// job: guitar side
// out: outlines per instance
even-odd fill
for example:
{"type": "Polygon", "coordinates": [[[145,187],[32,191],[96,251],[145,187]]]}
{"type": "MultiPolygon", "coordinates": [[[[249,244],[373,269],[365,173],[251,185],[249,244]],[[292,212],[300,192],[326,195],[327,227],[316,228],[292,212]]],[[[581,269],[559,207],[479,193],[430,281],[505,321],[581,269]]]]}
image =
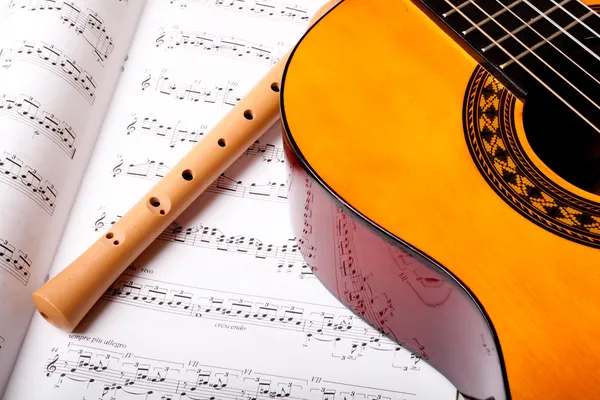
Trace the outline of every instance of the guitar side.
{"type": "Polygon", "coordinates": [[[582,398],[592,398],[600,388],[600,345],[595,338],[600,322],[596,309],[600,299],[596,287],[600,257],[600,196],[570,184],[542,162],[528,143],[523,124],[523,105],[409,0],[395,2],[343,0],[306,34],[292,53],[284,74],[281,99],[286,151],[292,167],[291,196],[292,218],[304,255],[326,287],[356,313],[429,362],[463,393],[474,398],[515,399],[565,398],[575,391],[582,398]],[[552,201],[572,215],[589,214],[581,231],[567,218],[544,213],[552,201]],[[531,191],[530,186],[549,196],[523,203],[518,191],[531,191]],[[503,179],[514,163],[520,166],[517,182],[503,179]],[[509,153],[494,159],[499,144],[509,153]],[[500,139],[490,143],[489,130],[500,139]]]}

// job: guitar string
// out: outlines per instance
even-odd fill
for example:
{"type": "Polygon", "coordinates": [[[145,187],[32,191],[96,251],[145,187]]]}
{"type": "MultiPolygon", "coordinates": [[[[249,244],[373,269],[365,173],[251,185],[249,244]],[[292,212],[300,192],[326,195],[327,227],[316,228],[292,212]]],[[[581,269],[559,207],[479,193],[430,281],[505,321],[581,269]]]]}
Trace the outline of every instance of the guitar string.
{"type": "MultiPolygon", "coordinates": [[[[553,68],[533,51],[535,49],[529,47],[524,44],[503,26],[474,2],[474,0],[467,0],[458,7],[471,3],[483,12],[488,17],[484,20],[492,20],[505,31],[527,49],[527,51],[520,54],[516,57],[509,54],[506,50],[501,49],[508,54],[511,60],[499,66],[503,69],[514,62],[518,61],[518,59],[528,52],[530,52],[543,62],[546,66],[554,72],[584,97],[598,108],[600,107],[596,104],[564,77],[553,68]]],[[[533,9],[539,13],[538,17],[531,22],[542,17],[548,19],[552,24],[558,28],[560,32],[564,33],[572,39],[583,48],[589,52],[593,56],[600,60],[600,58],[593,52],[547,16],[546,13],[554,10],[557,6],[561,8],[564,3],[558,4],[553,0],[550,0],[556,5],[546,11],[542,12],[526,0],[522,0],[526,3],[533,9]]],[[[554,47],[570,61],[588,75],[599,84],[600,82],[588,72],[586,71],[578,64],[573,60],[567,56],[553,44],[548,42],[554,47]]],[[[496,1],[518,18],[524,24],[523,28],[527,26],[547,41],[543,36],[527,23],[526,23],[505,5],[498,0],[496,1]]],[[[499,42],[493,40],[486,34],[486,35],[493,43],[499,47],[499,42]]],[[[582,23],[582,21],[569,13],[574,18],[576,23],[582,23]]],[[[483,24],[481,22],[478,24],[473,24],[477,29],[482,30],[478,27],[483,24]]],[[[491,45],[481,50],[488,49],[493,46],[491,45]]],[[[589,11],[599,17],[593,10],[589,11]]],[[[472,23],[471,19],[465,18],[470,22],[472,23]]],[[[463,13],[460,14],[465,17],[463,13]]],[[[461,12],[458,8],[457,11],[461,12]]],[[[589,12],[586,16],[589,16],[589,12]]],[[[473,30],[473,27],[469,28],[473,30]]],[[[531,74],[533,74],[525,68],[531,74]]],[[[581,114],[577,113],[582,117],[581,114]]]]}
{"type": "MultiPolygon", "coordinates": [[[[562,27],[554,22],[547,14],[551,13],[558,7],[565,4],[572,0],[566,0],[559,4],[555,3],[556,5],[543,12],[534,6],[526,0],[518,0],[519,3],[524,1],[527,5],[538,13],[538,17],[533,18],[528,24],[521,19],[520,20],[525,23],[513,31],[513,33],[518,33],[519,31],[528,27],[533,30],[533,29],[530,25],[542,18],[546,19],[556,27],[557,27],[560,33],[563,33],[594,57],[600,61],[600,57],[578,40],[562,27]]],[[[489,20],[494,20],[494,16],[491,16],[484,19],[461,33],[465,35],[478,28],[489,20]]],[[[505,40],[509,36],[506,35],[497,41],[483,48],[482,51],[486,51],[505,40]]],[[[591,9],[588,13],[583,16],[586,18],[593,14],[600,19],[598,13],[591,9]]],[[[458,6],[461,8],[468,4],[472,4],[473,0],[467,0],[458,6]]],[[[501,66],[503,68],[513,63],[516,60],[511,60],[501,66]]],[[[576,18],[575,17],[574,23],[583,24],[582,19],[576,18]]],[[[444,16],[450,15],[451,12],[441,14],[444,16]]],[[[499,14],[507,10],[502,10],[494,15],[499,14]]],[[[574,24],[572,23],[566,27],[571,28],[574,24]]],[[[503,3],[499,2],[503,7],[508,8],[503,3]]],[[[512,3],[507,6],[510,7],[516,3],[512,3]]],[[[598,36],[598,32],[594,34],[598,36]]]]}
{"type": "MultiPolygon", "coordinates": [[[[527,27],[533,29],[530,25],[542,18],[546,19],[560,30],[558,31],[565,34],[571,39],[588,52],[600,61],[600,57],[579,41],[559,25],[547,16],[557,8],[565,9],[561,7],[572,0],[565,0],[561,3],[557,3],[553,0],[551,0],[555,5],[549,9],[543,12],[534,6],[526,0],[518,0],[506,6],[502,3],[499,3],[506,9],[500,10],[476,24],[472,23],[473,26],[466,30],[462,31],[464,36],[475,29],[505,12],[507,8],[509,9],[524,1],[528,5],[538,13],[538,16],[532,19],[529,23],[525,23],[521,26],[513,31],[514,34],[527,27]]],[[[446,17],[459,10],[469,4],[474,0],[466,0],[455,8],[441,15],[446,17]]],[[[485,52],[495,45],[505,40],[509,35],[505,36],[482,49],[485,52]]],[[[586,18],[594,14],[598,19],[600,17],[597,12],[586,6],[586,8],[590,11],[583,16],[586,18]]],[[[590,30],[592,29],[583,23],[583,19],[578,18],[569,13],[574,19],[574,22],[586,26],[590,30]]],[[[600,38],[600,35],[594,31],[591,32],[600,38]]],[[[509,65],[514,61],[510,60],[505,66],[509,65]]],[[[575,24],[571,23],[567,27],[569,28],[575,24]]],[[[577,3],[584,4],[577,0],[577,3]]]]}
{"type": "MultiPolygon", "coordinates": [[[[589,31],[599,38],[600,38],[600,34],[581,21],[580,20],[580,24],[587,28],[589,31]]],[[[575,17],[572,13],[565,9],[560,6],[559,6],[564,12],[568,14],[574,19],[577,21],[579,21],[577,17],[575,17]]],[[[582,1],[578,1],[578,3],[583,5],[585,6],[583,7],[588,9],[588,11],[594,11],[582,1]]],[[[600,18],[600,16],[596,13],[595,12],[597,18],[600,18]]],[[[553,3],[556,4],[554,0],[549,0],[553,3]]]]}
{"type": "MultiPolygon", "coordinates": [[[[561,31],[557,31],[546,38],[543,39],[547,42],[553,45],[550,41],[563,33],[561,31]]],[[[574,26],[579,22],[573,21],[564,27],[567,30],[574,26]]],[[[529,52],[529,49],[525,51],[516,56],[517,60],[521,58],[529,52]]],[[[531,50],[534,50],[545,43],[542,41],[531,47],[531,50]]],[[[575,63],[578,67],[595,80],[596,78],[592,76],[585,70],[582,67],[575,63]]],[[[514,61],[510,60],[505,63],[501,66],[504,68],[511,64],[514,61]]],[[[588,13],[580,18],[583,19],[588,18],[592,13],[588,13]]],[[[491,45],[487,47],[494,47],[491,45]]],[[[558,51],[562,53],[557,47],[558,51]]],[[[535,31],[532,27],[531,29],[535,31]]],[[[485,47],[483,50],[485,51],[485,47]]]]}
{"type": "MultiPolygon", "coordinates": [[[[535,29],[526,22],[519,16],[511,10],[506,7],[500,0],[495,1],[505,8],[503,10],[507,10],[517,18],[523,23],[522,28],[528,27],[535,32],[538,36],[542,38],[543,40],[515,57],[516,59],[520,59],[524,55],[531,51],[531,52],[544,44],[544,42],[548,43],[567,59],[580,69],[597,83],[600,84],[600,81],[597,79],[567,55],[555,45],[550,41],[555,37],[563,32],[557,31],[552,35],[547,38],[541,34],[535,29]]],[[[572,25],[577,23],[575,20],[565,27],[565,29],[569,29],[572,25]]],[[[512,60],[502,65],[501,68],[504,68],[512,63],[512,60]]],[[[501,42],[503,38],[510,36],[508,34],[502,38],[497,41],[501,42]]],[[[571,0],[567,0],[560,4],[564,4],[571,0]]],[[[513,30],[512,33],[516,33],[517,30],[513,30]]],[[[486,48],[483,48],[482,51],[486,51],[486,48]]],[[[541,14],[540,16],[535,18],[541,18],[541,14]]],[[[588,16],[590,14],[585,14],[588,16]]]]}
{"type": "MultiPolygon", "coordinates": [[[[515,34],[528,27],[528,23],[523,21],[522,25],[512,31],[515,34]]],[[[539,15],[529,21],[529,24],[533,24],[542,18],[542,15],[539,15]]],[[[544,12],[545,14],[549,14],[554,11],[558,7],[554,6],[544,12]]],[[[482,27],[484,23],[490,20],[490,18],[486,18],[477,24],[482,27]]],[[[498,43],[500,43],[509,37],[509,35],[506,35],[498,39],[498,43]]],[[[466,34],[475,29],[476,28],[472,27],[462,33],[466,34]]],[[[482,49],[485,51],[494,46],[491,44],[482,49]]],[[[572,0],[565,0],[560,4],[565,4],[572,0]]],[[[497,13],[503,13],[506,9],[500,11],[497,13]]],[[[523,0],[518,0],[519,4],[523,0]]],[[[495,18],[494,14],[491,16],[495,18]]],[[[503,3],[499,3],[503,5],[503,3]]]]}
{"type": "MultiPolygon", "coordinates": [[[[516,64],[517,63],[535,79],[559,99],[568,107],[585,121],[595,130],[600,134],[600,129],[597,127],[571,105],[566,101],[557,93],[544,82],[536,75],[532,72],[518,60],[516,60],[516,64]]],[[[469,22],[470,24],[475,25],[474,22],[461,11],[457,9],[457,12],[461,14],[463,18],[469,22]]],[[[493,39],[485,32],[479,27],[477,29],[481,31],[488,39],[495,43],[495,40],[493,39]]],[[[505,52],[510,58],[514,58],[510,53],[499,44],[496,45],[505,52]]],[[[453,8],[456,9],[456,5],[455,7],[449,0],[443,0],[447,3],[453,8]]]]}
{"type": "MultiPolygon", "coordinates": [[[[594,57],[600,61],[600,57],[592,51],[586,46],[582,43],[576,38],[571,35],[568,31],[564,30],[561,26],[556,24],[553,20],[541,12],[538,8],[533,5],[527,0],[522,0],[526,3],[533,9],[537,12],[543,15],[544,19],[545,18],[562,32],[569,37],[581,47],[584,49],[594,57]]],[[[574,20],[580,24],[584,23],[579,19],[574,17],[574,20]]],[[[594,34],[600,38],[600,36],[597,32],[594,34]]]]}
{"type": "MultiPolygon", "coordinates": [[[[509,34],[519,43],[528,50],[532,54],[541,61],[551,70],[561,78],[597,108],[600,109],[600,106],[591,99],[577,87],[561,74],[557,71],[551,66],[541,57],[534,51],[524,44],[522,41],[512,34],[501,24],[495,20],[494,21],[497,25],[509,34]]],[[[489,14],[484,10],[473,0],[472,3],[486,15],[489,16],[489,14]]],[[[565,55],[568,59],[576,65],[579,65],[575,61],[565,55]]],[[[499,67],[504,68],[502,65],[499,67]]],[[[513,57],[513,59],[517,59],[513,57]]]]}

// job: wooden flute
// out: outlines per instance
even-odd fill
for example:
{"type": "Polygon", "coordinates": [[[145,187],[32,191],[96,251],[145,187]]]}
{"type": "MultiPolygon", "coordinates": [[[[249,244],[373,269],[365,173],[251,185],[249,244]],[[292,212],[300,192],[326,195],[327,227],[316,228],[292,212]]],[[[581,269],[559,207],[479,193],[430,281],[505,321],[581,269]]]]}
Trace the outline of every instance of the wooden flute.
{"type": "MultiPolygon", "coordinates": [[[[34,305],[44,319],[58,328],[69,332],[73,331],[106,290],[147,247],[244,152],[280,117],[279,106],[280,84],[284,69],[292,50],[290,50],[210,131],[192,150],[153,187],[106,233],[68,266],[32,294],[34,305]]],[[[341,0],[331,0],[316,11],[309,23],[309,28],[329,10],[341,0]]]]}

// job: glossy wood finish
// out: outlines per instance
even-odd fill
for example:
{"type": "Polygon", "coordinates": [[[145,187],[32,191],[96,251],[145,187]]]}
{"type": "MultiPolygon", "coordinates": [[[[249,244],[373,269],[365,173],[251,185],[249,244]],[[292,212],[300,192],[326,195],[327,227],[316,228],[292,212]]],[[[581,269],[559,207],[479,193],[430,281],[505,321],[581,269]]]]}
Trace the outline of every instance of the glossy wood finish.
{"type": "MultiPolygon", "coordinates": [[[[600,390],[600,342],[597,338],[600,327],[600,271],[600,250],[564,239],[523,218],[501,199],[481,176],[466,147],[463,126],[463,101],[469,80],[477,64],[409,0],[344,0],[309,31],[292,55],[283,79],[282,108],[287,133],[310,168],[342,200],[375,225],[412,246],[441,265],[466,286],[483,306],[498,336],[512,397],[519,400],[532,399],[595,398],[600,390]]],[[[541,171],[570,191],[599,204],[600,197],[578,189],[557,177],[533,154],[529,154],[541,171]]],[[[516,106],[515,123],[526,150],[530,152],[522,127],[522,104],[516,106]]]]}

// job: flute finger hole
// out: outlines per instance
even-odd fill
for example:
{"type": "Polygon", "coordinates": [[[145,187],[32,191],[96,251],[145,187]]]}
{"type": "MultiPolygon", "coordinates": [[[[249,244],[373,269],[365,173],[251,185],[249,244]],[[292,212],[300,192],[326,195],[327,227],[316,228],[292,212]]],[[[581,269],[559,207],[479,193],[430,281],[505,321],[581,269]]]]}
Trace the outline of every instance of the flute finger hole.
{"type": "Polygon", "coordinates": [[[116,240],[112,243],[116,246],[117,244],[118,246],[120,242],[117,240],[116,240]]]}
{"type": "Polygon", "coordinates": [[[225,139],[221,138],[217,142],[220,147],[224,147],[226,146],[226,142],[225,139]]]}
{"type": "Polygon", "coordinates": [[[182,172],[182,176],[184,180],[189,181],[191,181],[193,179],[193,175],[191,170],[187,169],[182,172]]]}
{"type": "Polygon", "coordinates": [[[150,204],[154,207],[158,207],[160,206],[160,202],[158,198],[154,197],[153,196],[150,200],[150,204]]]}
{"type": "Polygon", "coordinates": [[[279,84],[278,82],[274,82],[271,84],[271,88],[273,92],[279,92],[280,88],[279,90],[279,84]]]}
{"type": "Polygon", "coordinates": [[[106,238],[108,239],[112,239],[114,236],[115,235],[111,232],[110,232],[106,234],[106,238]]]}
{"type": "Polygon", "coordinates": [[[252,120],[254,117],[252,110],[246,110],[244,113],[244,117],[248,120],[252,120]]]}
{"type": "Polygon", "coordinates": [[[149,197],[146,204],[147,208],[153,213],[160,216],[163,216],[169,213],[171,207],[171,203],[170,198],[166,195],[162,193],[154,193],[154,196],[149,197]]]}

